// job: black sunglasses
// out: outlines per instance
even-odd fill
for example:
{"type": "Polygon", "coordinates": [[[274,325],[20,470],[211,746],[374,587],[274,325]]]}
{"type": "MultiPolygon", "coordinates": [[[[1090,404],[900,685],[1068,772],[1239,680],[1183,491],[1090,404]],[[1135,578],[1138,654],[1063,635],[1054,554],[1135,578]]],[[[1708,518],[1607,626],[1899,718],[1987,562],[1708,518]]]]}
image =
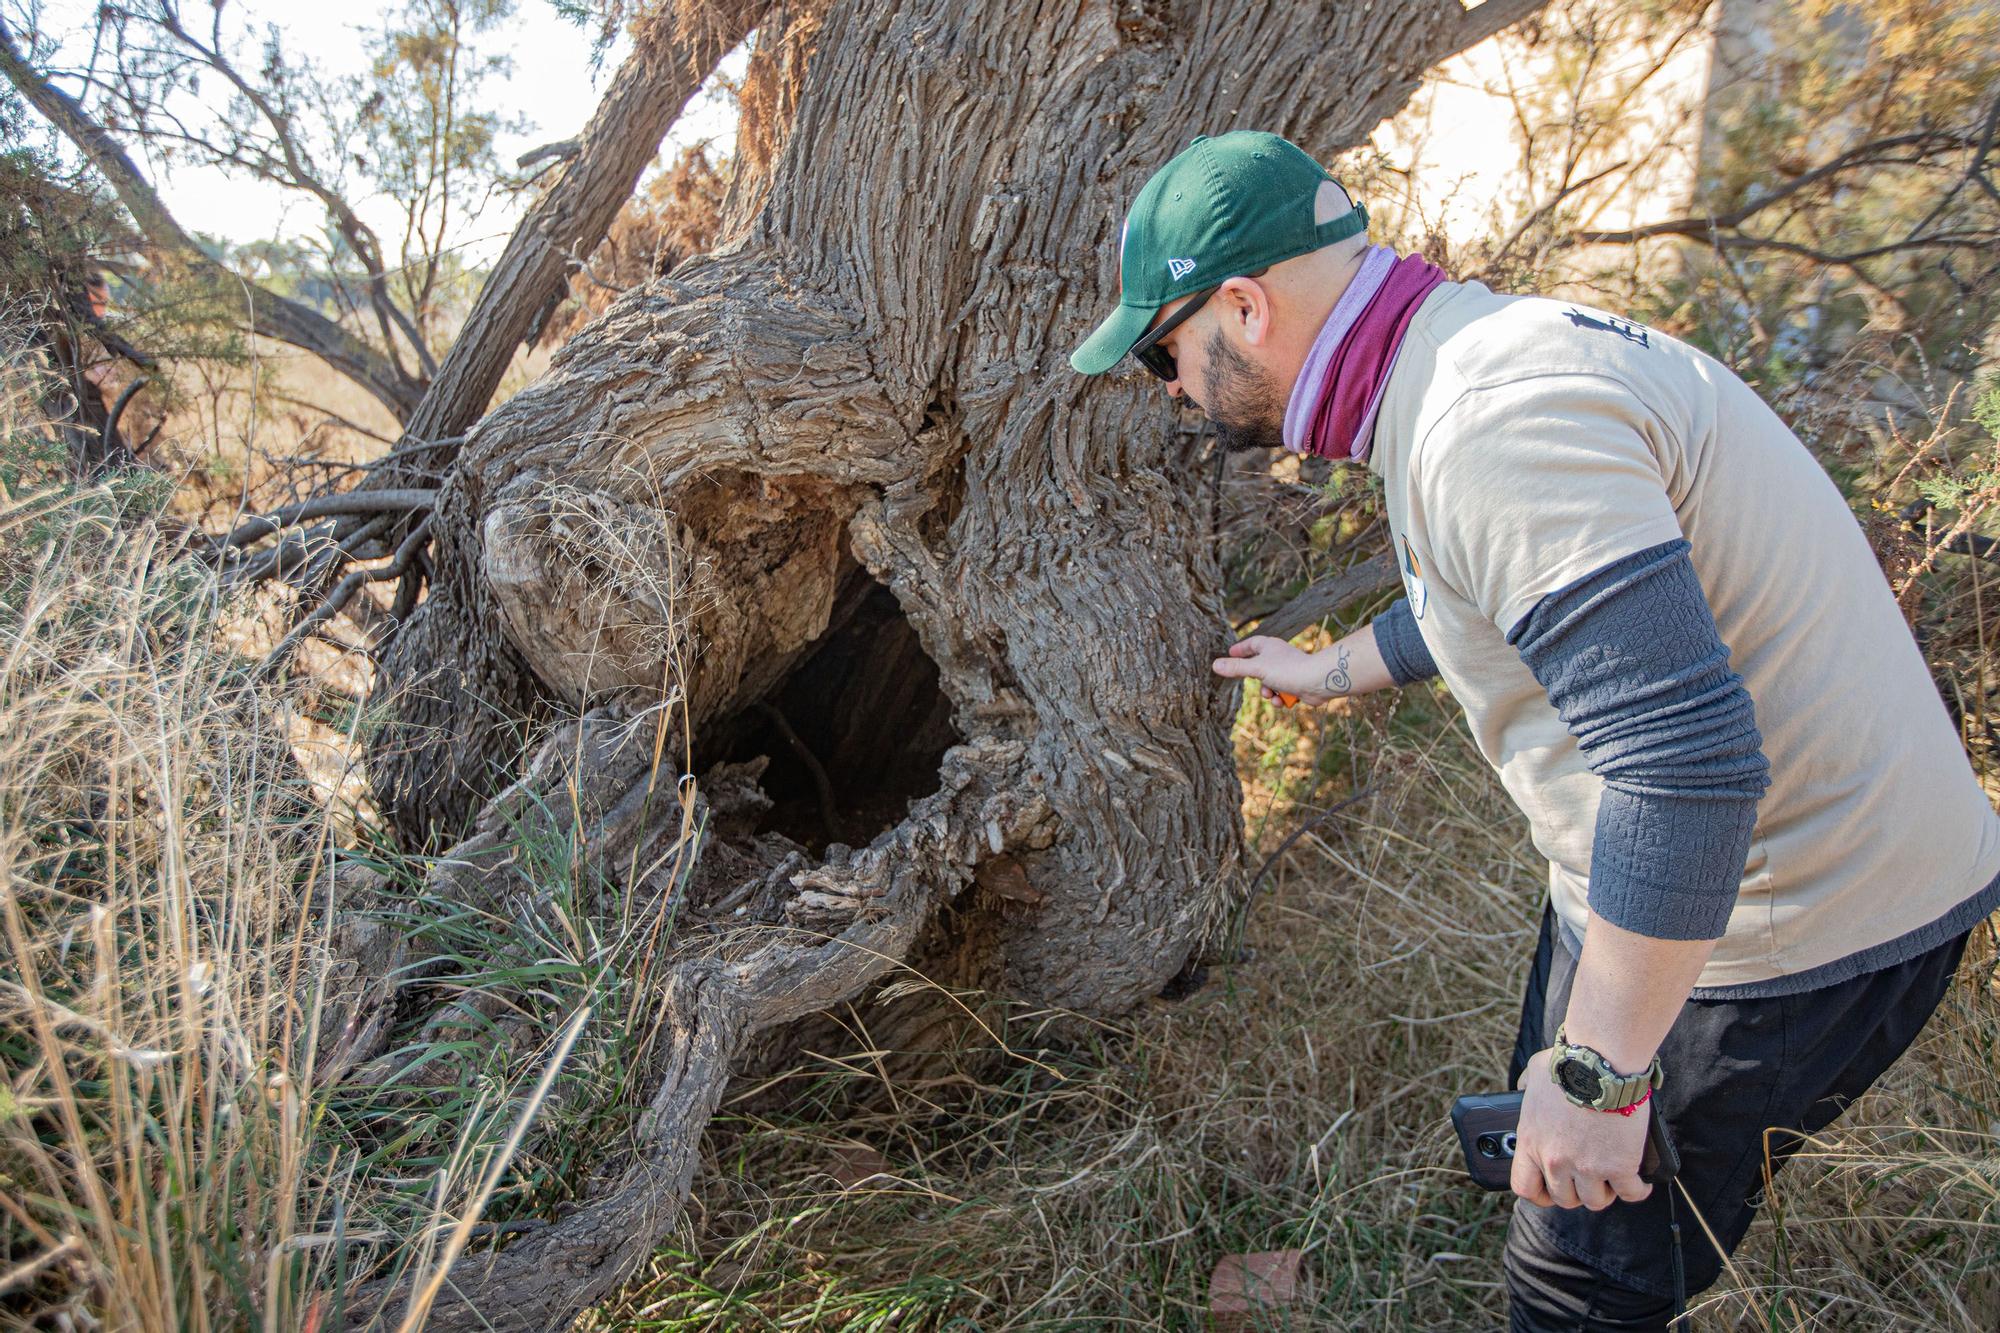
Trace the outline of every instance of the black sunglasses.
{"type": "MultiPolygon", "coordinates": [[[[1174,357],[1161,345],[1161,341],[1177,327],[1201,309],[1220,288],[1222,283],[1194,293],[1189,302],[1162,324],[1149,332],[1130,348],[1130,354],[1151,373],[1163,381],[1171,383],[1179,377],[1174,357]]],[[[1267,265],[1241,275],[1250,278],[1262,277],[1271,267],[1267,265]]]]}
{"type": "Polygon", "coordinates": [[[1176,313],[1156,328],[1150,331],[1131,347],[1129,354],[1151,373],[1163,381],[1170,383],[1179,377],[1174,356],[1161,344],[1161,340],[1200,309],[1221,288],[1218,284],[1197,293],[1176,313]]]}

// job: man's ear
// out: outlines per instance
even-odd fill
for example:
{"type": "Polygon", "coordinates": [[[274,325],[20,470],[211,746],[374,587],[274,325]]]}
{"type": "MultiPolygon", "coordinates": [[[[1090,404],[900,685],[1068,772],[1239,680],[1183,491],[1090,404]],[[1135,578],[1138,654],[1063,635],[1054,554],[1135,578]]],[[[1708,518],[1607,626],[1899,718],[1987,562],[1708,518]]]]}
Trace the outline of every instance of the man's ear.
{"type": "Polygon", "coordinates": [[[1224,323],[1232,327],[1237,337],[1246,345],[1262,347],[1271,336],[1272,308],[1269,293],[1256,279],[1238,276],[1228,279],[1223,283],[1214,298],[1224,323]]]}

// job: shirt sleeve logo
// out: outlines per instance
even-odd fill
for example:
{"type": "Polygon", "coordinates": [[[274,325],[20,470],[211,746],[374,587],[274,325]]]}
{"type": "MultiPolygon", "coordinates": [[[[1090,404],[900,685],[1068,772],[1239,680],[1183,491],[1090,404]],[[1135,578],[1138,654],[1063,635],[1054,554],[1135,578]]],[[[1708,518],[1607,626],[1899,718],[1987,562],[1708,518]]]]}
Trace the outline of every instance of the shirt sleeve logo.
{"type": "Polygon", "coordinates": [[[1572,307],[1563,313],[1575,327],[1613,333],[1642,347],[1650,348],[1647,328],[1633,322],[1613,316],[1592,314],[1572,307]]]}
{"type": "Polygon", "coordinates": [[[1421,564],[1414,552],[1406,535],[1400,537],[1400,559],[1408,599],[1413,617],[1419,620],[1423,618],[1427,604],[1427,587],[1423,578],[1421,564]]]}

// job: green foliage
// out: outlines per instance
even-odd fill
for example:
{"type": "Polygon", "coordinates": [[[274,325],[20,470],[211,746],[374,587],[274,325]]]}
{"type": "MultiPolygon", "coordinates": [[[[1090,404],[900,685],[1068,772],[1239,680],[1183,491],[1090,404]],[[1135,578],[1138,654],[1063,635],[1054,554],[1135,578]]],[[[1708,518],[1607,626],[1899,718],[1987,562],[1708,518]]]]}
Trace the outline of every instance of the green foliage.
{"type": "Polygon", "coordinates": [[[1987,434],[1995,440],[2000,442],[2000,373],[1989,372],[1983,377],[1979,390],[1975,395],[1972,413],[1974,419],[1987,434]]]}
{"type": "Polygon", "coordinates": [[[367,153],[356,162],[368,184],[404,209],[399,265],[392,273],[393,286],[428,339],[441,336],[442,297],[464,287],[465,267],[448,246],[451,230],[477,211],[504,173],[492,147],[497,135],[526,122],[489,109],[474,109],[474,99],[488,83],[512,73],[509,59],[478,53],[472,41],[513,16],[515,0],[406,0],[371,41],[372,61],[369,73],[348,83],[345,93],[356,108],[356,128],[367,153]]]}
{"type": "Polygon", "coordinates": [[[89,188],[66,182],[60,162],[48,147],[34,143],[27,107],[10,88],[0,88],[0,308],[19,310],[23,302],[47,303],[62,286],[78,287],[113,233],[110,208],[89,188]]]}

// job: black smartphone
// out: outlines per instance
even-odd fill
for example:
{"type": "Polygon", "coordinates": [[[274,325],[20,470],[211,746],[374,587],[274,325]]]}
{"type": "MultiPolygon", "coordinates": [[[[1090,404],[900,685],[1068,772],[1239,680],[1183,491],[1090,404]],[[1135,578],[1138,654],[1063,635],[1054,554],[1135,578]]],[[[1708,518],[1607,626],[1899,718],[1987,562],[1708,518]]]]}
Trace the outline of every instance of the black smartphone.
{"type": "MultiPolygon", "coordinates": [[[[1459,1138],[1468,1172],[1475,1183],[1489,1190],[1508,1190],[1516,1144],[1515,1136],[1524,1093],[1517,1091],[1489,1094],[1471,1094],[1458,1098],[1451,1109],[1452,1122],[1459,1138]]],[[[1647,1142],[1640,1169],[1641,1180],[1655,1184],[1678,1175],[1679,1157],[1659,1117],[1649,1115],[1647,1142]]]]}

